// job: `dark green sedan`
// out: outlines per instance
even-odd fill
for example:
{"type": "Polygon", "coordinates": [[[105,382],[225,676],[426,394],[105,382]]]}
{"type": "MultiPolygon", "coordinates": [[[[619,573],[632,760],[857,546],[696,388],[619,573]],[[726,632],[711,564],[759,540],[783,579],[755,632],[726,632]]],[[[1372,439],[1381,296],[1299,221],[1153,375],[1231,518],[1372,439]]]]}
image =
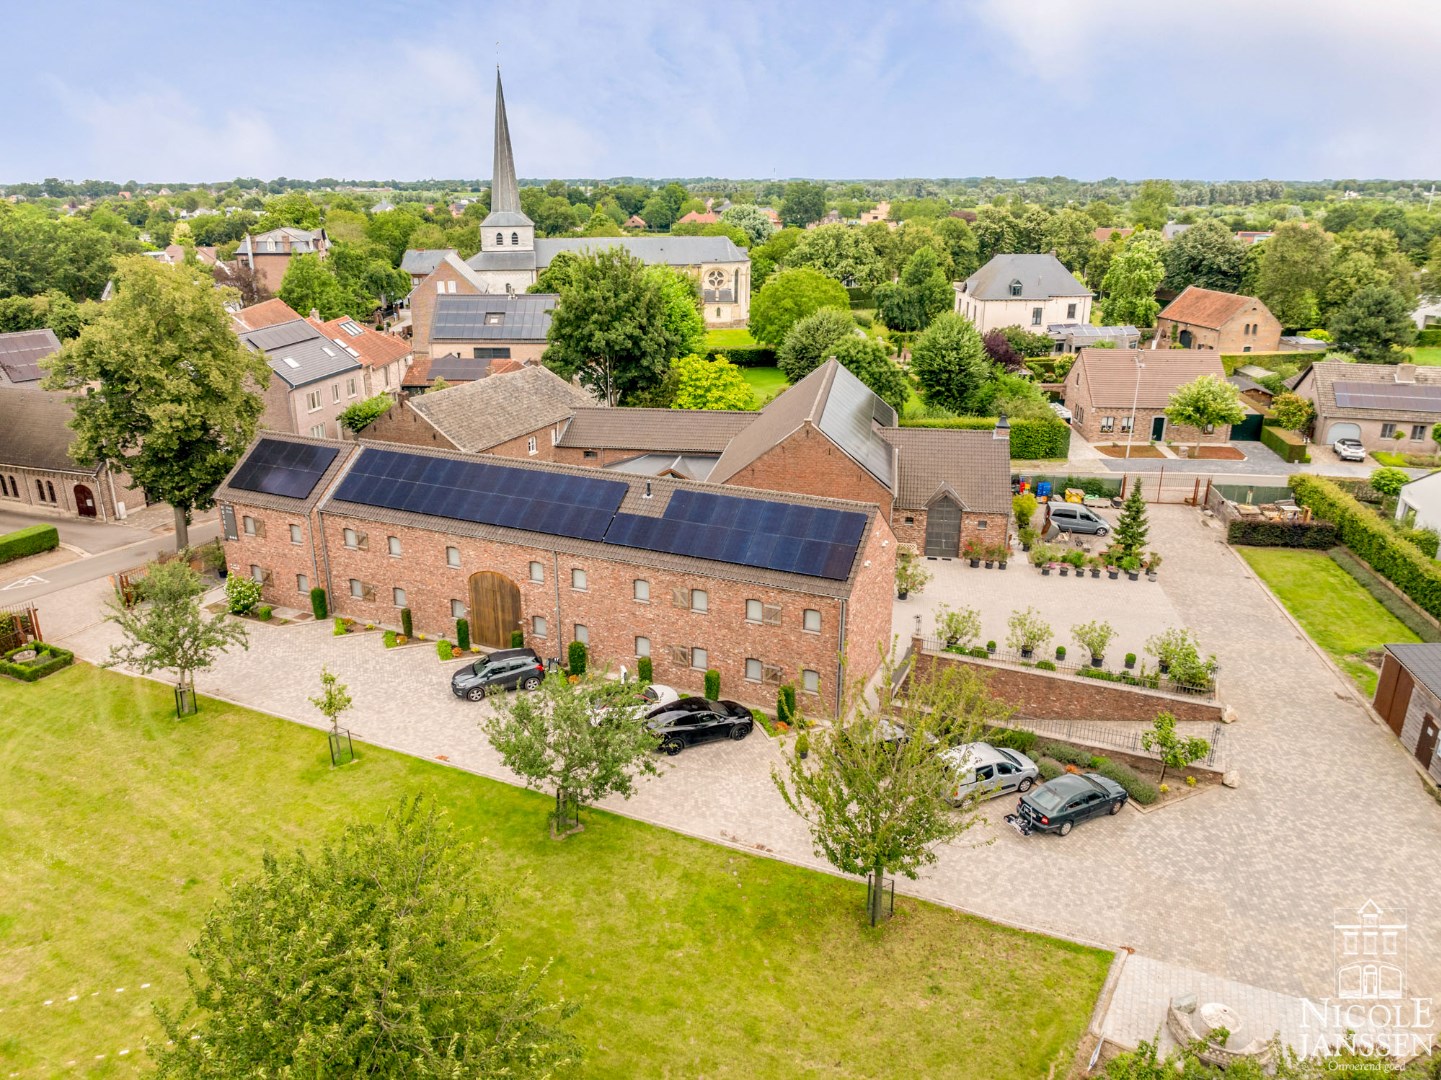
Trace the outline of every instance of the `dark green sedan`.
{"type": "Polygon", "coordinates": [[[1095,773],[1068,773],[1057,777],[1034,789],[1020,798],[1015,813],[1007,815],[1005,820],[1022,835],[1029,835],[1032,831],[1053,832],[1065,837],[1078,822],[1105,814],[1114,815],[1126,804],[1128,793],[1115,781],[1095,773]]]}

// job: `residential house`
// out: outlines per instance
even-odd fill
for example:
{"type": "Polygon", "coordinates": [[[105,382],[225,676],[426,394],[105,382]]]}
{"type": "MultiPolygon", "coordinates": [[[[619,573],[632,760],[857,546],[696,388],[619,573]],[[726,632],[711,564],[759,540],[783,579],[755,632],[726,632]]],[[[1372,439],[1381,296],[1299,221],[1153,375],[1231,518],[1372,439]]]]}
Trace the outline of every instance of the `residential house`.
{"type": "Polygon", "coordinates": [[[1161,236],[1163,240],[1170,241],[1175,239],[1193,226],[1188,224],[1174,222],[1168,222],[1161,228],[1161,236]]]}
{"type": "Polygon", "coordinates": [[[455,249],[407,249],[403,255],[400,269],[411,277],[412,288],[418,287],[424,279],[436,270],[447,255],[457,256],[455,249]]]}
{"type": "Polygon", "coordinates": [[[677,219],[677,224],[718,224],[721,216],[717,213],[708,210],[704,212],[691,211],[677,219]]]}
{"type": "Polygon", "coordinates": [[[1158,316],[1156,338],[1190,349],[1213,349],[1226,354],[1279,351],[1282,327],[1263,302],[1254,297],[1211,290],[1192,285],[1184,289],[1158,316]]]}
{"type": "Polygon", "coordinates": [[[1274,395],[1267,387],[1257,382],[1253,376],[1241,373],[1239,369],[1227,380],[1238,389],[1242,398],[1259,410],[1266,411],[1271,407],[1274,395]]]}
{"type": "Polygon", "coordinates": [[[280,324],[300,320],[301,316],[277,297],[231,312],[232,323],[238,334],[280,324]]]}
{"type": "Polygon", "coordinates": [[[1018,326],[1038,334],[1050,324],[1072,323],[1087,324],[1090,320],[1092,293],[1070,273],[1053,254],[1002,254],[994,257],[965,281],[954,283],[955,311],[966,316],[982,334],[1009,326],[1018,326]]]}
{"type": "Polygon", "coordinates": [[[1223,380],[1226,376],[1218,353],[1208,350],[1151,349],[1146,350],[1085,348],[1080,351],[1063,384],[1063,402],[1073,415],[1072,429],[1089,442],[1127,442],[1135,419],[1133,441],[1142,443],[1170,439],[1182,444],[1226,442],[1230,436],[1229,424],[1206,432],[1183,426],[1170,426],[1165,411],[1172,395],[1184,385],[1207,373],[1223,380]]]}
{"type": "Polygon", "coordinates": [[[412,362],[412,349],[406,340],[394,334],[383,333],[365,326],[346,315],[324,323],[318,319],[316,311],[306,320],[338,346],[351,352],[361,364],[364,371],[363,391],[366,397],[384,393],[399,396],[412,362]]]}
{"type": "Polygon", "coordinates": [[[1437,754],[1438,732],[1441,728],[1441,644],[1434,643],[1385,644],[1373,707],[1426,774],[1435,782],[1441,783],[1441,754],[1437,754]]]}
{"type": "Polygon", "coordinates": [[[814,229],[825,225],[840,224],[843,220],[838,210],[833,209],[828,211],[820,218],[815,221],[809,222],[806,226],[807,229],[814,229]]]}
{"type": "Polygon", "coordinates": [[[1235,238],[1245,245],[1250,246],[1270,238],[1274,233],[1270,231],[1258,231],[1242,230],[1235,233],[1235,238]]]}
{"type": "Polygon", "coordinates": [[[26,386],[37,387],[44,374],[40,366],[40,362],[59,351],[62,346],[52,330],[44,328],[35,330],[12,332],[0,334],[0,388],[14,386],[26,386]]]}
{"type": "Polygon", "coordinates": [[[1133,349],[1139,347],[1140,330],[1133,326],[1097,326],[1079,323],[1048,324],[1045,331],[1055,344],[1054,352],[1058,354],[1073,354],[1082,348],[1098,346],[1104,341],[1114,348],[1133,349]]]}
{"type": "Polygon", "coordinates": [[[871,210],[864,211],[860,214],[859,222],[862,226],[878,222],[888,222],[891,214],[891,204],[886,201],[881,201],[871,210]]]}
{"type": "Polygon", "coordinates": [[[1417,528],[1441,531],[1441,471],[1436,471],[1413,480],[1403,486],[1399,495],[1395,515],[1397,522],[1409,523],[1417,528]]]}
{"type": "Polygon", "coordinates": [[[41,390],[33,382],[28,386],[12,385],[0,391],[4,422],[0,424],[0,509],[22,507],[28,512],[111,521],[124,519],[129,511],[146,506],[144,493],[136,488],[128,475],[98,466],[82,466],[71,455],[73,406],[65,395],[41,390]]]}
{"type": "Polygon", "coordinates": [[[303,254],[314,254],[323,259],[327,256],[329,244],[328,236],[323,228],[309,230],[292,227],[283,227],[256,235],[247,234],[235,252],[235,261],[253,270],[263,286],[272,293],[278,291],[292,257],[303,254]]]}
{"type": "Polygon", "coordinates": [[[1312,364],[1290,382],[1294,392],[1312,401],[1316,414],[1313,428],[1315,441],[1329,445],[1341,438],[1356,438],[1369,450],[1383,449],[1420,454],[1432,450],[1431,430],[1441,419],[1441,369],[1410,364],[1382,365],[1327,360],[1312,364]]]}
{"type": "Polygon", "coordinates": [[[558,300],[555,294],[454,293],[434,296],[426,332],[426,359],[417,363],[407,379],[407,386],[425,387],[437,376],[434,366],[443,356],[475,361],[515,360],[524,363],[538,363],[546,348],[552,313],[558,300]]]}
{"type": "Polygon", "coordinates": [[[338,417],[349,405],[365,397],[365,370],[357,351],[328,338],[318,326],[303,318],[256,330],[239,332],[240,341],[248,348],[263,353],[273,374],[263,393],[265,404],[260,427],[273,431],[305,434],[319,438],[341,438],[338,417]]]}
{"type": "Polygon", "coordinates": [[[1097,227],[1093,232],[1094,240],[1103,243],[1111,242],[1112,236],[1118,236],[1122,241],[1133,234],[1134,229],[1127,227],[1097,227]]]}
{"type": "Polygon", "coordinates": [[[624,223],[624,228],[641,229],[648,229],[647,222],[637,214],[632,214],[624,223]]]}

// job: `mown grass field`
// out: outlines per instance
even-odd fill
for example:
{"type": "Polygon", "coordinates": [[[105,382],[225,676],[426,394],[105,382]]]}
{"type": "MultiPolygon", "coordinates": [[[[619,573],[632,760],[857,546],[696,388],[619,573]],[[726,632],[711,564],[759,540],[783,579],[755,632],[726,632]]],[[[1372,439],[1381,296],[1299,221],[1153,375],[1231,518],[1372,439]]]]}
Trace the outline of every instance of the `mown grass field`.
{"type": "Polygon", "coordinates": [[[344,821],[378,819],[407,792],[432,792],[512,890],[505,937],[511,960],[554,960],[546,986],[583,1004],[571,1027],[589,1051],[581,1075],[599,1077],[943,1076],[963,1079],[1063,1076],[1104,978],[1109,954],[1012,930],[927,904],[898,899],[896,919],[877,932],[863,924],[864,884],[719,847],[613,815],[588,813],[586,832],[558,844],[546,836],[548,797],[405,756],[362,747],[358,763],[332,771],[323,733],[205,698],[199,716],[176,722],[169,687],[79,664],[35,685],[0,684],[0,1075],[118,1077],[143,1071],[145,1039],[157,1035],[150,1002],[181,998],[187,948],[224,881],[255,869],[262,849],[291,850],[335,835],[344,821]]]}
{"type": "Polygon", "coordinates": [[[1408,350],[1414,363],[1425,365],[1441,365],[1441,347],[1416,347],[1408,350]]]}
{"type": "Polygon", "coordinates": [[[746,367],[741,369],[743,375],[755,394],[758,405],[764,405],[789,385],[786,379],[778,367],[746,367]]]}
{"type": "Polygon", "coordinates": [[[752,338],[747,328],[720,328],[706,331],[706,348],[722,351],[731,348],[758,348],[761,344],[752,338]]]}

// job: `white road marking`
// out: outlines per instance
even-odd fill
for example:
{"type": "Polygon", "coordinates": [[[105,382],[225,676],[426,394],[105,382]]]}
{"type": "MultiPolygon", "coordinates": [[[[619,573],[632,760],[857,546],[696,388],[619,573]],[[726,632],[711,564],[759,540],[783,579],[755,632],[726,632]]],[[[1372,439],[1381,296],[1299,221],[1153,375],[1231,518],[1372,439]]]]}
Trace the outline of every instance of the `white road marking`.
{"type": "Polygon", "coordinates": [[[48,580],[37,575],[30,575],[3,587],[0,591],[7,591],[13,589],[21,588],[39,584],[47,584],[48,580]]]}

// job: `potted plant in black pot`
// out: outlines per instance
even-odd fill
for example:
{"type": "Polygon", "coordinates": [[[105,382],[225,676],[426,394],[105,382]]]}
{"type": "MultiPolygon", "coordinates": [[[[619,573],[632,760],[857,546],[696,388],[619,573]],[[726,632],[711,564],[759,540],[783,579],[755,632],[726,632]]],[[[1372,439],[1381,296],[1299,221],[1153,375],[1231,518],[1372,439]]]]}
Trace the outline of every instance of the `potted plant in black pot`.
{"type": "Polygon", "coordinates": [[[995,551],[995,555],[998,568],[1003,570],[1006,569],[1011,549],[1008,542],[1004,542],[997,545],[995,551]]]}
{"type": "Polygon", "coordinates": [[[1168,674],[1175,659],[1183,655],[1197,655],[1199,651],[1198,644],[1193,634],[1188,630],[1180,628],[1171,628],[1148,639],[1144,651],[1157,659],[1159,671],[1163,674],[1168,674]]]}
{"type": "Polygon", "coordinates": [[[897,599],[906,600],[911,591],[921,592],[932,576],[921,564],[916,556],[908,552],[898,552],[895,573],[897,599]]]}
{"type": "Polygon", "coordinates": [[[1029,527],[1020,529],[1018,534],[1023,552],[1029,552],[1037,539],[1037,534],[1035,530],[1029,527]]]}
{"type": "Polygon", "coordinates": [[[1127,670],[1134,669],[1137,659],[1136,654],[1129,652],[1124,656],[1124,665],[1127,670]]]}
{"type": "Polygon", "coordinates": [[[1152,551],[1148,556],[1145,567],[1148,580],[1153,582],[1157,580],[1157,571],[1162,561],[1162,557],[1159,553],[1152,551]]]}
{"type": "Polygon", "coordinates": [[[1141,561],[1136,555],[1128,555],[1121,562],[1121,568],[1126,571],[1128,578],[1133,581],[1139,580],[1139,574],[1141,567],[1141,561]]]}
{"type": "Polygon", "coordinates": [[[976,568],[980,566],[982,551],[982,547],[977,540],[967,540],[963,547],[963,555],[968,561],[969,567],[976,568]]]}
{"type": "Polygon", "coordinates": [[[1107,622],[1101,621],[1093,621],[1073,626],[1072,631],[1073,638],[1089,653],[1091,666],[1095,668],[1102,668],[1105,649],[1114,638],[1117,631],[1107,622]]]}
{"type": "Polygon", "coordinates": [[[1084,577],[1084,566],[1086,559],[1085,553],[1079,549],[1073,549],[1065,554],[1065,560],[1070,566],[1076,578],[1080,579],[1084,577]]]}
{"type": "Polygon", "coordinates": [[[1029,607],[1023,610],[1013,612],[1008,621],[1009,633],[1007,639],[1008,646],[1018,652],[1022,659],[1029,660],[1036,649],[1044,646],[1054,636],[1052,630],[1036,609],[1029,607]]]}
{"type": "Polygon", "coordinates": [[[993,640],[989,640],[986,645],[986,652],[991,655],[995,654],[997,647],[997,643],[993,640]]]}
{"type": "Polygon", "coordinates": [[[1062,645],[1058,645],[1055,650],[1055,660],[1059,663],[1064,662],[1067,654],[1066,646],[1062,645]]]}

